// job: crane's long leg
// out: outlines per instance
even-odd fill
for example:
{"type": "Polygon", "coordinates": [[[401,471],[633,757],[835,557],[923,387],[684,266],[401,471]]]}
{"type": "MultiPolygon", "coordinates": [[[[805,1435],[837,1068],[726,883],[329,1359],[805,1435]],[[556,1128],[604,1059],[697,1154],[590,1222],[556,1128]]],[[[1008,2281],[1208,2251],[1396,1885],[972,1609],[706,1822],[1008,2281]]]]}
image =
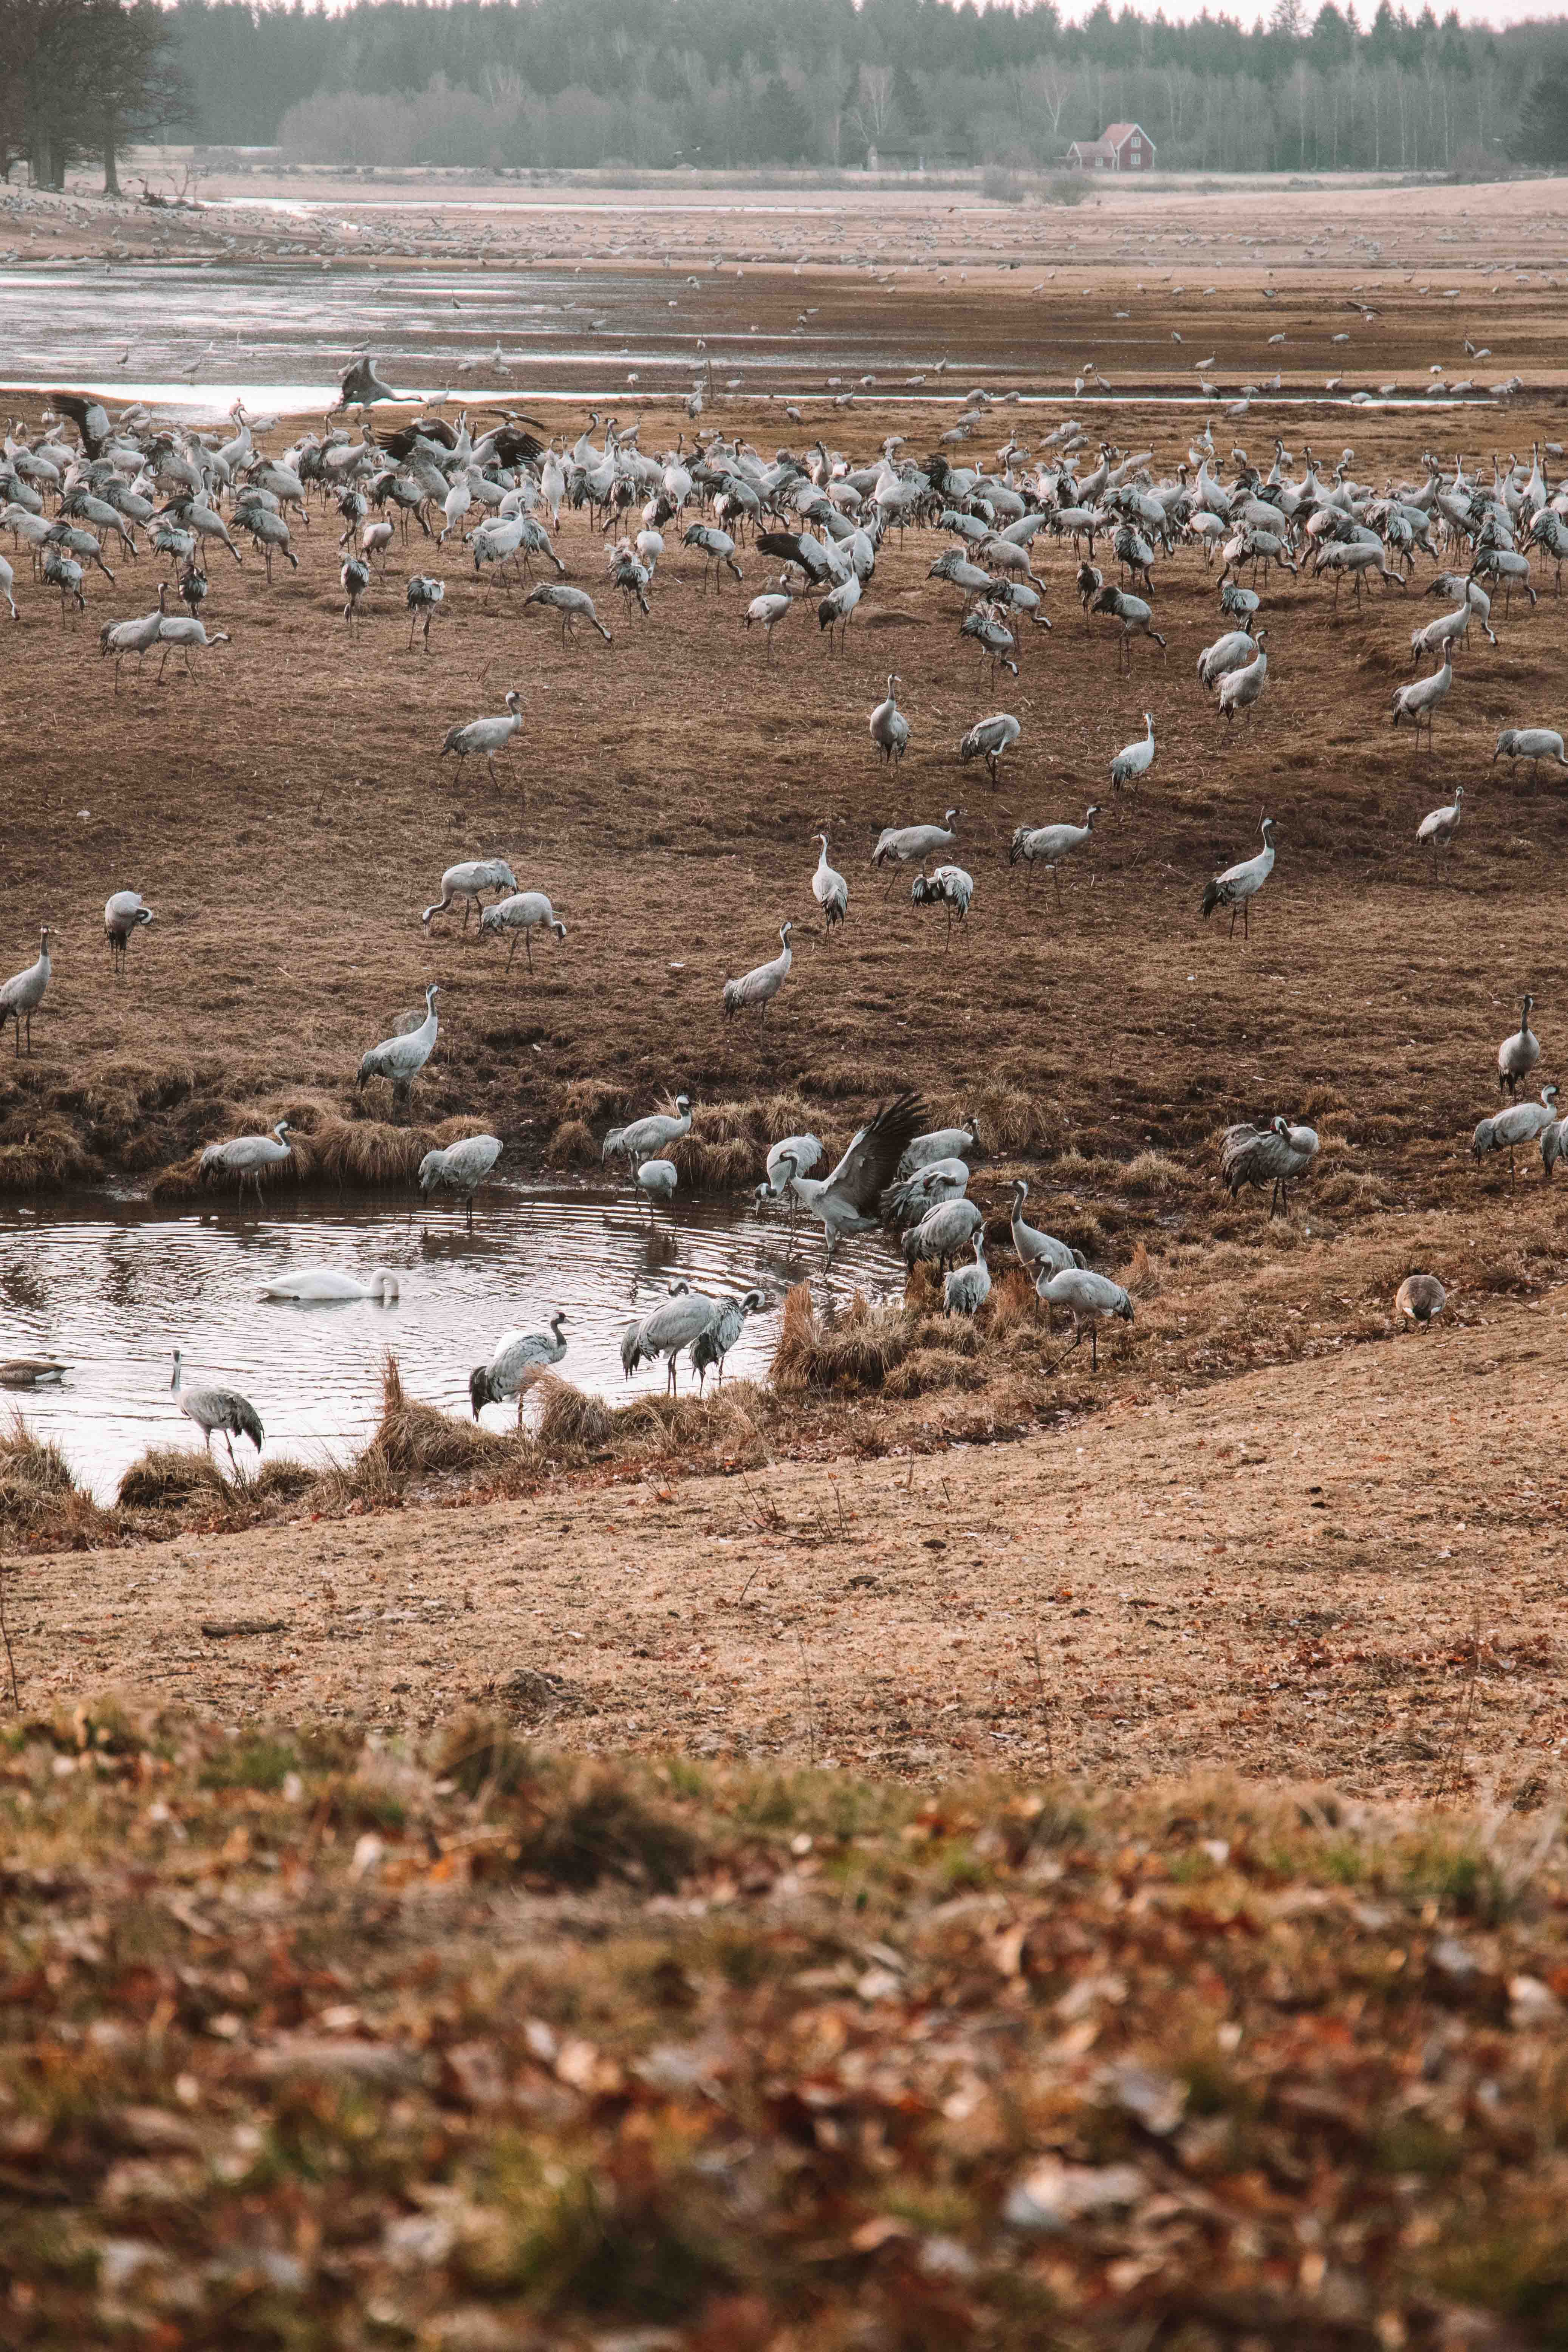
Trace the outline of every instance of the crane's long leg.
{"type": "Polygon", "coordinates": [[[531,973],[532,970],[531,961],[531,932],[530,927],[523,934],[528,968],[531,973]]]}
{"type": "Polygon", "coordinates": [[[512,965],[512,961],[515,956],[515,949],[517,941],[517,935],[514,931],[511,941],[507,969],[509,975],[512,965]]]}

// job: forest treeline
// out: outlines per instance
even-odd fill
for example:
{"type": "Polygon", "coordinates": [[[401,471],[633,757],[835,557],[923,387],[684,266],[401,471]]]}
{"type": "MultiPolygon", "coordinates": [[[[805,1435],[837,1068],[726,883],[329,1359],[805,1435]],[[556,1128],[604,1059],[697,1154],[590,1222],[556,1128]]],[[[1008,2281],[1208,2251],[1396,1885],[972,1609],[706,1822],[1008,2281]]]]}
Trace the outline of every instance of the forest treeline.
{"type": "Polygon", "coordinates": [[[383,0],[339,11],[228,0],[0,0],[0,165],[26,155],[39,176],[82,154],[103,154],[158,121],[209,146],[275,146],[300,162],[564,168],[617,163],[642,168],[973,164],[1046,168],[1117,118],[1141,121],[1166,169],[1289,171],[1356,168],[1482,172],[1502,161],[1568,164],[1568,23],[1530,22],[1500,33],[1381,5],[1364,26],[1353,7],[1277,0],[1269,23],[1249,32],[1222,15],[1179,26],[1099,4],[1080,25],[1064,25],[1054,0],[983,9],[935,0],[383,0]]]}
{"type": "Polygon", "coordinates": [[[1015,8],[946,5],[938,0],[458,0],[445,6],[372,0],[337,15],[234,5],[234,0],[181,0],[174,14],[180,56],[203,136],[237,143],[281,142],[299,160],[539,166],[802,164],[986,163],[1038,168],[1118,118],[1142,121],[1165,167],[1203,169],[1452,168],[1467,155],[1568,162],[1568,26],[1540,23],[1497,35],[1381,5],[1364,28],[1330,0],[1310,17],[1301,0],[1278,0],[1270,25],[1250,33],[1221,16],[1180,26],[1098,5],[1081,26],[1065,26],[1053,0],[1015,8]]]}

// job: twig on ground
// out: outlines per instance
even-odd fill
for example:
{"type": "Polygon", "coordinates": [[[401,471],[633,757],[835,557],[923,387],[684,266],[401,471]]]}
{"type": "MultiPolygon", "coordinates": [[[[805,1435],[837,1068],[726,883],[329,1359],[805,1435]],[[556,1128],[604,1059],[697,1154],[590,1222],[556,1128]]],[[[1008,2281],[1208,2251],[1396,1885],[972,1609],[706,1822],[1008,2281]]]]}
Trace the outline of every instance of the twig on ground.
{"type": "Polygon", "coordinates": [[[816,1769],[816,1753],[815,1728],[815,1712],[808,1658],[802,1629],[797,1625],[796,1629],[801,1658],[803,1679],[805,1696],[809,1760],[812,1769],[816,1769]]]}
{"type": "Polygon", "coordinates": [[[13,1705],[16,1712],[20,1713],[19,1689],[13,1651],[5,1608],[5,1579],[10,1570],[8,1565],[0,1564],[0,1641],[3,1641],[9,1675],[13,1705]]]}
{"type": "Polygon", "coordinates": [[[1051,1774],[1055,1772],[1054,1749],[1051,1718],[1053,1703],[1047,1695],[1043,1673],[1038,1632],[1037,1628],[1033,1636],[1033,1656],[1041,1722],[1045,1740],[1047,1770],[1051,1774]]]}

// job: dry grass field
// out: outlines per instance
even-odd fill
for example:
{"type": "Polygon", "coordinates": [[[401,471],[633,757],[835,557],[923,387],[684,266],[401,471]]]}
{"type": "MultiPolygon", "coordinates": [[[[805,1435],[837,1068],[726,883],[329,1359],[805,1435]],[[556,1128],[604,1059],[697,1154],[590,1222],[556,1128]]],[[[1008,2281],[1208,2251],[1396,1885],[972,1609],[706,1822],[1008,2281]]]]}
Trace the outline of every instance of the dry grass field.
{"type": "MultiPolygon", "coordinates": [[[[1162,2345],[1175,2352],[1500,2352],[1568,2340],[1563,2249],[1562,1444],[1568,1262],[1557,1192],[1468,1153],[1524,988],[1554,1077],[1568,1021],[1560,938],[1568,807],[1559,782],[1489,761],[1499,727],[1568,717],[1568,622],[1552,587],[1463,656],[1430,752],[1387,724],[1431,568],[1356,606],[1305,578],[1268,583],[1268,691],[1231,737],[1194,676],[1218,623],[1213,574],[1185,551],[1155,572],[1166,657],[1084,622],[1065,548],[1036,542],[1054,631],[1025,634],[1019,682],[980,670],[923,532],[889,540],[840,658],[803,602],[767,661],[742,615],[767,565],[713,597],[673,545],[644,618],[612,608],[599,536],[569,516],[558,545],[614,633],[575,639],[416,537],[344,628],[334,520],[315,509],[295,573],[215,558],[199,680],[110,677],[97,628],[153,601],[146,561],[64,622],[17,561],[21,625],[0,632],[8,821],[0,835],[0,970],[23,964],[45,920],[64,933],[30,1061],[0,1050],[0,1215],[112,1180],[188,1198],[197,1146],[288,1114],[315,1176],[400,1181],[426,1133],[493,1126],[516,1175],[582,1163],[607,1125],[679,1087],[700,1107],[685,1181],[741,1192],[770,1137],[807,1119],[833,1144],[897,1087],[981,1128],[975,1185],[1005,1269],[1006,1180],[1027,1174],[1032,1213],[1131,1286],[1137,1321],[1066,1360],[1016,1276],[970,1331],[947,1326],[931,1285],[834,1319],[793,1292],[771,1386],[612,1410],[558,1382],[531,1433],[477,1431],[388,1386],[374,1443],[328,1477],[270,1459],[250,1483],[162,1453],[103,1510],[19,1427],[0,1434],[0,2344],[239,2352],[942,2352],[1162,2345]],[[494,852],[556,902],[569,934],[526,967],[418,915],[454,859],[494,852]],[[868,865],[878,830],[958,805],[975,905],[953,941],[868,865]],[[1217,1181],[1224,1126],[1279,1109],[1321,1129],[1321,1160],[1282,1220],[1217,1181]],[[444,1025],[405,1132],[353,1086],[356,1062],[435,978],[444,1025]],[[1279,820],[1279,862],[1246,942],[1198,919],[1206,876],[1253,848],[1261,814],[1279,820]],[[1106,805],[1060,905],[1005,862],[1013,827],[1106,805]],[[527,721],[496,786],[437,758],[446,730],[519,690],[527,721]],[[766,1024],[721,1017],[721,981],[768,955],[786,915],[799,952],[766,1024]],[[1009,708],[1024,729],[996,791],[954,749],[977,715],[1009,708]],[[1418,1265],[1443,1276],[1451,1305],[1430,1335],[1394,1336],[1393,1291],[1418,1265]],[[1415,825],[1463,782],[1467,814],[1443,887],[1417,862],[1415,825]],[[431,564],[449,583],[431,656],[407,652],[402,580],[431,564]],[[824,939],[807,887],[820,826],[852,886],[847,925],[824,939]],[[865,727],[891,670],[915,731],[901,770],[879,767],[865,727]],[[129,886],[158,910],[113,981],[99,909],[129,886]],[[1153,772],[1112,810],[1107,764],[1153,711],[1153,772]]],[[[1173,320],[1228,387],[1280,362],[1291,390],[1459,373],[1467,331],[1526,385],[1506,408],[1255,406],[1215,431],[1268,462],[1274,434],[1373,483],[1568,437],[1555,190],[1107,194],[1079,209],[844,205],[855,237],[933,257],[891,283],[835,255],[705,284],[704,318],[921,334],[1053,398],[994,409],[972,450],[1041,436],[1068,413],[1166,471],[1202,415],[1169,404],[1173,320]],[[1054,396],[1092,356],[1130,405],[1054,396]]],[[[850,410],[721,400],[702,420],[756,443],[929,449],[952,415],[872,385],[850,410]]],[[[679,268],[738,249],[737,223],[698,211],[550,222],[586,268],[643,241],[679,268]]],[[[98,250],[88,205],[26,215],[28,251],[98,250]]],[[[627,391],[645,448],[672,445],[685,416],[627,391]]],[[[142,232],[195,249],[202,218],[142,232]]]]}

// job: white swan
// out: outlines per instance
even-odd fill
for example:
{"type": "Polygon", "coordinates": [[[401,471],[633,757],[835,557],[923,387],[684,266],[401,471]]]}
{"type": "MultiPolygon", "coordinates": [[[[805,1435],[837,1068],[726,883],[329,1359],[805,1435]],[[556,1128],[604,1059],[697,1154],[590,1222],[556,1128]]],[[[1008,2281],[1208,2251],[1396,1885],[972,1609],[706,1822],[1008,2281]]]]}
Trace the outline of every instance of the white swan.
{"type": "Polygon", "coordinates": [[[371,1299],[386,1306],[399,1297],[398,1276],[384,1265],[375,1268],[367,1286],[351,1276],[331,1267],[313,1267],[277,1276],[264,1285],[259,1295],[263,1298],[304,1303],[331,1303],[371,1299]]]}

